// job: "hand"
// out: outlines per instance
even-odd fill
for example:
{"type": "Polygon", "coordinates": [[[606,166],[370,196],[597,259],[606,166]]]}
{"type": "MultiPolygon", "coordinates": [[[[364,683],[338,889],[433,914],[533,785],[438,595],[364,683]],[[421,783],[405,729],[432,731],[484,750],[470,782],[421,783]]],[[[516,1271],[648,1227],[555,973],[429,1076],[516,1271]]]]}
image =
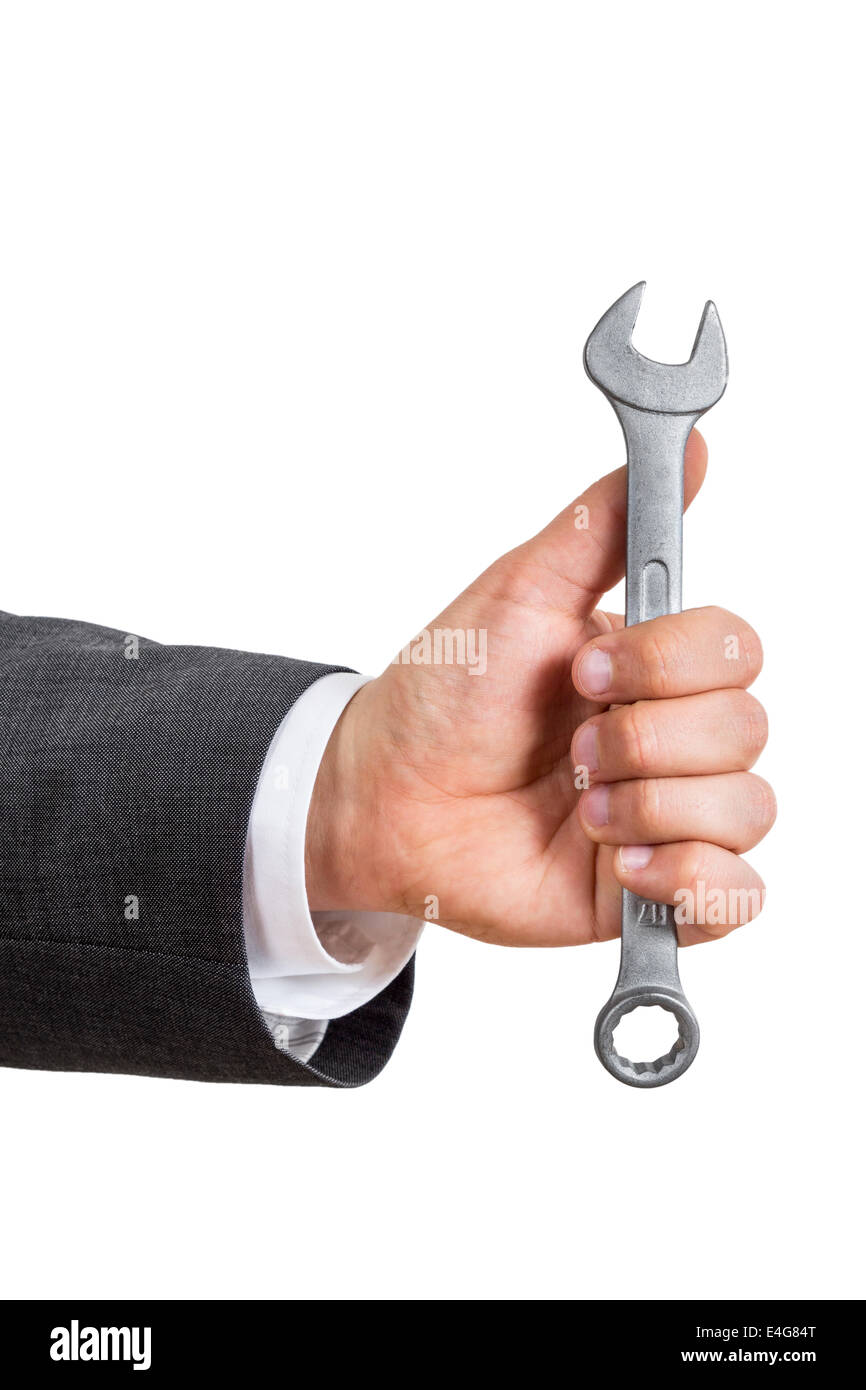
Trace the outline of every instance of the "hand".
{"type": "MultiPolygon", "coordinates": [[[[337,725],[320,768],[308,822],[307,877],[312,908],[381,909],[437,918],[442,924],[481,940],[510,945],[569,945],[615,937],[620,931],[620,886],[680,908],[682,944],[721,936],[760,909],[763,884],[740,854],[760,841],[774,822],[776,802],[766,781],[748,771],[767,741],[766,715],[747,689],[762,666],[760,641],[746,622],[718,607],[694,610],[625,628],[622,619],[595,606],[624,573],[626,471],[624,467],[595,483],[580,499],[537,536],[495,562],[427,629],[435,656],[436,629],[468,634],[465,664],[399,662],[357,693],[337,725]]],[[[706,469],[706,445],[694,431],[685,452],[686,505],[699,489],[706,469]]]]}

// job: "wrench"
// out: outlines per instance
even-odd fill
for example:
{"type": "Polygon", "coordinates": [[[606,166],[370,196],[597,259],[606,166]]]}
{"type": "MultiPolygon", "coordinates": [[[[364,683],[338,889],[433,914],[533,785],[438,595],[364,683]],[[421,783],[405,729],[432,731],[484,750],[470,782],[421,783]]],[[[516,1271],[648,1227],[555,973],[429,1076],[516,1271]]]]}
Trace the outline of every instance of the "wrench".
{"type": "MultiPolygon", "coordinates": [[[[603,316],[588,338],[583,357],[589,378],[607,396],[621,424],[626,441],[628,472],[627,511],[626,620],[627,626],[681,610],[683,464],[686,441],[695,422],[724,394],[728,372],[725,340],[715,305],[707,301],[689,361],[678,365],[658,363],[636,352],[631,340],[645,285],[642,281],[626,292],[603,316]]],[[[677,962],[677,931],[672,908],[622,890],[622,934],[620,971],[613,994],[596,1019],[595,1050],[604,1067],[617,1079],[634,1087],[649,1088],[665,1085],[680,1076],[693,1062],[699,1043],[698,1021],[681,988],[677,962]],[[637,1007],[661,1006],[677,1018],[678,1038],[670,1052],[650,1062],[633,1062],[616,1052],[613,1033],[622,1018],[637,1007]]]]}

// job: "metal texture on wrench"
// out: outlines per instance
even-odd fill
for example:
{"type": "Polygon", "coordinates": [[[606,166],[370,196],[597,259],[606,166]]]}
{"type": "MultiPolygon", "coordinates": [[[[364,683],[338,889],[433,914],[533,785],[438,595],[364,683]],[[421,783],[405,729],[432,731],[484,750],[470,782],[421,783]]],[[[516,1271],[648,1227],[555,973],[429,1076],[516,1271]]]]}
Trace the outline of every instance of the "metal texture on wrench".
{"type": "MultiPolygon", "coordinates": [[[[584,360],[589,379],[606,395],[618,417],[626,439],[628,475],[626,594],[626,625],[681,611],[683,479],[684,450],[690,431],[700,416],[719,400],[726,388],[728,369],[725,340],[715,305],[707,301],[689,361],[676,365],[654,362],[636,351],[631,340],[646,282],[640,282],[625,293],[603,316],[585,343],[584,360]]],[[[596,1054],[610,1073],[625,1084],[646,1089],[666,1084],[681,1075],[695,1058],[699,1043],[698,1022],[681,988],[677,962],[677,936],[672,907],[647,901],[624,889],[622,896],[622,934],[620,970],[614,991],[595,1023],[596,1054]],[[656,1005],[670,1011],[678,1021],[678,1038],[670,1052],[650,1062],[632,1062],[615,1050],[613,1032],[623,1017],[638,1007],[656,1005]]]]}

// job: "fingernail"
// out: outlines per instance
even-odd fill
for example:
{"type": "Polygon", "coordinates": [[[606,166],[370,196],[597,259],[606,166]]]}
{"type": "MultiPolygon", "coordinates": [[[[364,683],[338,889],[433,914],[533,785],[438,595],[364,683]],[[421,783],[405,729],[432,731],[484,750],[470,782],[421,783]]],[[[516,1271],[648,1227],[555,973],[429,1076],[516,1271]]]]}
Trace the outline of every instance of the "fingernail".
{"type": "Polygon", "coordinates": [[[606,651],[593,647],[580,662],[577,673],[580,686],[588,695],[601,695],[610,688],[612,677],[612,670],[611,661],[606,651]]]}
{"type": "Polygon", "coordinates": [[[609,818],[609,800],[610,794],[608,785],[601,784],[591,788],[585,792],[581,799],[582,816],[593,826],[600,827],[607,825],[609,818]]]}
{"type": "Polygon", "coordinates": [[[627,872],[644,868],[649,864],[653,853],[653,847],[646,845],[633,845],[629,846],[620,846],[619,853],[621,867],[627,872]]]}
{"type": "Polygon", "coordinates": [[[588,772],[596,772],[599,767],[598,732],[597,725],[589,724],[579,730],[575,740],[574,751],[574,761],[576,765],[585,767],[588,772]]]}

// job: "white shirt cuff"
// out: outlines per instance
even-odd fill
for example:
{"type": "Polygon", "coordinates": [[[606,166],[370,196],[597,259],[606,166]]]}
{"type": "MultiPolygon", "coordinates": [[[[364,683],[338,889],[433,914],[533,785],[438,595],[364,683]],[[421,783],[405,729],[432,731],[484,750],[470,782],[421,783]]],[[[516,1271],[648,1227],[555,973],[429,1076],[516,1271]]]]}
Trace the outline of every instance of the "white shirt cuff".
{"type": "Polygon", "coordinates": [[[319,766],[331,733],[348,701],[369,678],[351,673],[333,673],[320,678],[296,701],[274,736],[260,775],[248,826],[244,868],[244,927],[252,987],[260,1008],[272,1018],[328,1020],[350,1013],[376,996],[400,973],[414,952],[424,924],[419,919],[388,913],[337,911],[310,913],[305,884],[305,845],[307,816],[319,766]]]}

